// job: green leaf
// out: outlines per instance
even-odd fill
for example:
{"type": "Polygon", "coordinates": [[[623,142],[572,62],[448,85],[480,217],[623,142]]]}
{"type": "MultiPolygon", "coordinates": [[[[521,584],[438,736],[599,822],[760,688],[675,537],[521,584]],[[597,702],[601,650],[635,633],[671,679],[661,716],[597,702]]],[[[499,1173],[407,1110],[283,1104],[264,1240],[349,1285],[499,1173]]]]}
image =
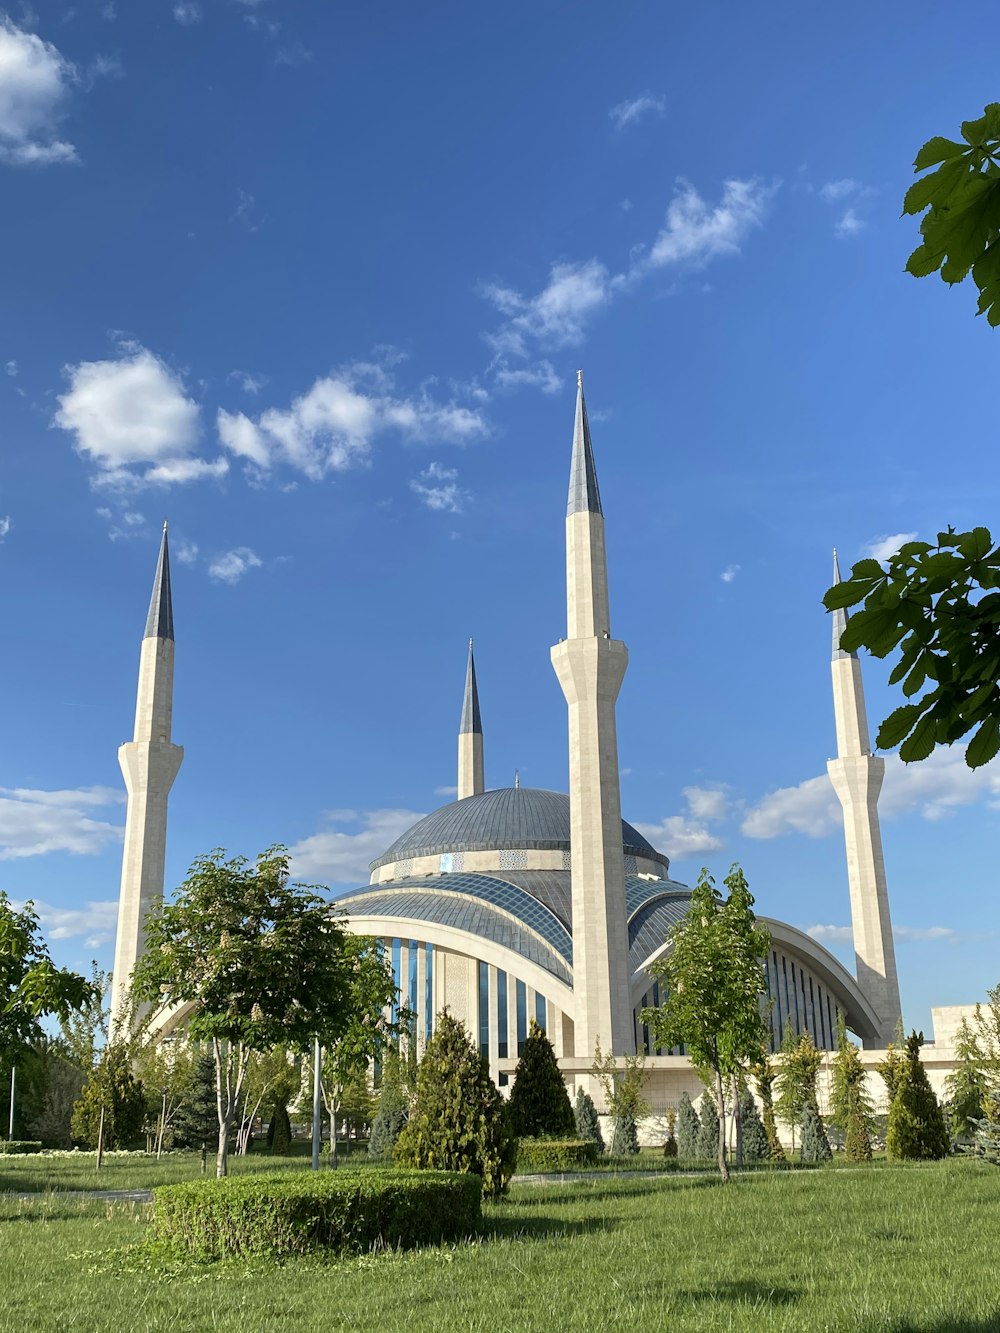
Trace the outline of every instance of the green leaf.
{"type": "Polygon", "coordinates": [[[981,144],[988,134],[988,119],[985,115],[975,120],[966,121],[961,124],[961,133],[968,143],[975,146],[981,144]]]}
{"type": "Polygon", "coordinates": [[[906,697],[912,697],[923,685],[926,679],[927,673],[926,664],[919,660],[903,683],[903,692],[906,697]]]}
{"type": "Polygon", "coordinates": [[[937,136],[927,141],[918,152],[914,161],[914,167],[916,171],[921,171],[931,166],[959,155],[965,155],[968,151],[967,145],[953,141],[943,137],[937,136]]]}
{"type": "Polygon", "coordinates": [[[916,248],[910,255],[905,266],[905,271],[918,278],[930,275],[939,268],[944,259],[944,251],[932,251],[925,242],[916,248]]]}
{"type": "Polygon", "coordinates": [[[861,579],[879,580],[885,578],[885,572],[880,562],[872,558],[864,558],[854,564],[852,568],[850,581],[854,582],[861,579]]]}
{"type": "Polygon", "coordinates": [[[922,704],[907,704],[896,709],[882,722],[877,737],[878,748],[885,750],[892,749],[906,737],[922,713],[922,704]]]}
{"type": "Polygon", "coordinates": [[[864,581],[859,585],[854,579],[834,585],[828,589],[823,598],[823,604],[829,611],[850,607],[861,601],[870,594],[873,585],[871,581],[864,581]]]}
{"type": "Polygon", "coordinates": [[[973,769],[980,767],[992,760],[1000,750],[1000,721],[995,718],[987,718],[981,725],[967,747],[965,759],[968,766],[973,769]]]}
{"type": "Polygon", "coordinates": [[[958,550],[969,560],[979,560],[990,554],[993,544],[990,531],[984,527],[977,527],[970,532],[961,534],[958,540],[958,550]]]}
{"type": "Polygon", "coordinates": [[[900,747],[899,756],[906,763],[921,761],[929,756],[935,746],[937,726],[935,719],[929,714],[921,718],[914,728],[911,734],[900,747]]]}
{"type": "Polygon", "coordinates": [[[941,207],[947,204],[953,191],[965,174],[971,170],[965,158],[957,158],[947,162],[936,171],[915,182],[908,190],[904,198],[902,212],[911,215],[921,212],[930,205],[941,207]]]}

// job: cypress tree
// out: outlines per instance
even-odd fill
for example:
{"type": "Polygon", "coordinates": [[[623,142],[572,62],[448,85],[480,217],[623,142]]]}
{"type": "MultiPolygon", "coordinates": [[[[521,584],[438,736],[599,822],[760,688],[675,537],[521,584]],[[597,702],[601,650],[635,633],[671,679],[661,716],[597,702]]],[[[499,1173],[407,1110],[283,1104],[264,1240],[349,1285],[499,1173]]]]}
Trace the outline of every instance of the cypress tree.
{"type": "Polygon", "coordinates": [[[681,1096],[678,1111],[677,1134],[678,1156],[679,1160],[689,1162],[695,1160],[699,1156],[698,1145],[701,1127],[701,1121],[686,1091],[681,1096]]]}
{"type": "Polygon", "coordinates": [[[267,1141],[271,1155],[278,1156],[285,1156],[289,1155],[291,1143],[291,1125],[287,1107],[283,1100],[274,1102],[272,1116],[267,1133],[267,1141]]]}
{"type": "Polygon", "coordinates": [[[972,1136],[977,1121],[982,1115],[988,1089],[984,1065],[984,1055],[975,1036],[963,1017],[957,1036],[956,1045],[957,1062],[953,1072],[945,1079],[948,1095],[947,1110],[951,1131],[957,1138],[968,1139],[972,1136]]]}
{"type": "Polygon", "coordinates": [[[770,1143],[752,1094],[749,1089],[744,1089],[739,1100],[739,1110],[741,1123],[744,1161],[753,1162],[768,1160],[770,1156],[770,1143]]]}
{"type": "Polygon", "coordinates": [[[989,1163],[1000,1166],[1000,1084],[984,1097],[983,1115],[977,1120],[972,1151],[989,1163]]]}
{"type": "Polygon", "coordinates": [[[436,1031],[426,1047],[418,1069],[416,1098],[409,1118],[395,1144],[394,1159],[400,1166],[423,1167],[473,1173],[482,1177],[484,1197],[497,1198],[505,1191],[516,1162],[517,1142],[510,1125],[506,1103],[491,1080],[486,1063],[473,1046],[463,1025],[445,1010],[438,1017],[436,1031]]]}
{"type": "Polygon", "coordinates": [[[772,1162],[782,1162],[787,1160],[777,1131],[773,1098],[773,1085],[777,1077],[777,1072],[766,1055],[753,1067],[761,1102],[763,1123],[768,1140],[769,1150],[769,1157],[772,1162]]]}
{"type": "Polygon", "coordinates": [[[699,1160],[713,1161],[718,1154],[719,1134],[719,1123],[717,1109],[710,1092],[706,1089],[702,1099],[702,1107],[700,1121],[700,1127],[695,1155],[699,1160]]]}
{"type": "Polygon", "coordinates": [[[389,1048],[385,1052],[377,1109],[372,1125],[368,1148],[369,1155],[375,1157],[391,1156],[396,1142],[408,1118],[409,1100],[403,1087],[400,1056],[394,1048],[389,1048]]]}
{"type": "Polygon", "coordinates": [[[671,1107],[667,1112],[666,1116],[667,1122],[667,1136],[664,1143],[663,1149],[665,1157],[677,1159],[678,1155],[678,1149],[677,1140],[675,1135],[676,1121],[676,1113],[671,1107]]]}
{"type": "Polygon", "coordinates": [[[626,1106],[622,1108],[613,1120],[610,1156],[617,1157],[639,1154],[639,1146],[636,1120],[632,1109],[626,1106]]]}
{"type": "Polygon", "coordinates": [[[845,1160],[854,1163],[863,1163],[872,1161],[872,1118],[870,1108],[860,1104],[859,1096],[856,1094],[852,1097],[848,1112],[845,1145],[845,1160]]]}
{"type": "Polygon", "coordinates": [[[810,1099],[804,1103],[801,1124],[801,1139],[800,1160],[806,1163],[821,1163],[831,1160],[832,1152],[814,1101],[810,1099]]]}
{"type": "Polygon", "coordinates": [[[874,1132],[874,1115],[872,1103],[867,1091],[865,1069],[861,1062],[858,1048],[849,1040],[843,1015],[838,1010],[837,1051],[832,1064],[831,1108],[830,1121],[843,1136],[847,1160],[858,1162],[871,1160],[871,1143],[874,1132]]]}
{"type": "Polygon", "coordinates": [[[211,1145],[217,1142],[219,1133],[218,1114],[215,1083],[216,1076],[214,1057],[208,1053],[198,1057],[194,1070],[192,1092],[179,1109],[174,1119],[173,1132],[174,1142],[177,1146],[200,1149],[203,1144],[211,1145]]]}
{"type": "Polygon", "coordinates": [[[924,1035],[915,1031],[906,1039],[902,1074],[896,1082],[896,1090],[890,1108],[886,1141],[887,1155],[893,1160],[914,1160],[939,1159],[948,1155],[951,1149],[950,1140],[943,1112],[931,1088],[919,1054],[924,1035]]]}
{"type": "Polygon", "coordinates": [[[573,1111],[575,1123],[575,1131],[578,1137],[595,1143],[599,1153],[604,1153],[605,1147],[598,1114],[592,1099],[581,1086],[577,1091],[573,1111]]]}
{"type": "Polygon", "coordinates": [[[508,1104],[512,1127],[517,1137],[560,1137],[572,1134],[575,1128],[574,1114],[551,1042],[536,1021],[532,1020],[527,1038],[515,1072],[515,1078],[508,1104]]]}

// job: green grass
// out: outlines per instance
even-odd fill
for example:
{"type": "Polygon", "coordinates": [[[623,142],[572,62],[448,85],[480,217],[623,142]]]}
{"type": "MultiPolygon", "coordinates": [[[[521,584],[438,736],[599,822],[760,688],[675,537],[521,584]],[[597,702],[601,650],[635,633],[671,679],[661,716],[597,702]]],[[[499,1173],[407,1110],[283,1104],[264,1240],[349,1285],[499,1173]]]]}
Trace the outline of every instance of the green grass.
{"type": "Polygon", "coordinates": [[[58,1194],[32,1203],[0,1202],[0,1330],[196,1330],[254,1333],[258,1330],[378,1330],[382,1333],[448,1333],[452,1330],[649,1330],[694,1333],[997,1333],[1000,1328],[997,1238],[1000,1233],[1000,1171],[963,1158],[909,1170],[831,1170],[747,1174],[724,1188],[709,1178],[610,1179],[544,1188],[515,1185],[510,1199],[487,1209],[487,1232],[475,1243],[354,1259],[208,1265],[156,1257],[143,1246],[148,1210],[140,1205],[103,1204],[58,1194]]]}

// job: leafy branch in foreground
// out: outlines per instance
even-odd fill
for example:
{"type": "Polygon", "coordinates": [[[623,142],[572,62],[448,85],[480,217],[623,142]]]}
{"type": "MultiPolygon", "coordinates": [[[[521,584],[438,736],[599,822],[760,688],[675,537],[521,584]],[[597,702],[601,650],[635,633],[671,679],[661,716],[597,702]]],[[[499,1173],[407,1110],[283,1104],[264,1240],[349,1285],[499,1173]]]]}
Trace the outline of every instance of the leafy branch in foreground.
{"type": "Polygon", "coordinates": [[[911,186],[903,200],[903,214],[924,214],[920,226],[922,242],[910,256],[905,269],[918,278],[938,271],[945,282],[956,285],[970,274],[979,289],[978,314],[985,314],[992,328],[1000,324],[1000,114],[1000,102],[987,105],[981,118],[961,123],[962,143],[936,136],[922,146],[913,164],[918,173],[937,167],[911,186]]]}
{"type": "Polygon", "coordinates": [[[863,559],[853,566],[850,577],[828,589],[822,601],[829,611],[864,603],[863,608],[851,616],[839,642],[842,649],[853,652],[862,646],[879,659],[899,649],[900,657],[889,678],[891,684],[902,682],[903,694],[914,701],[897,708],[881,723],[875,743],[883,750],[900,745],[900,758],[907,763],[926,759],[937,744],[950,744],[976,729],[966,751],[966,763],[973,769],[988,763],[1000,749],[1000,552],[987,528],[979,527],[965,533],[939,532],[937,545],[919,541],[908,542],[888,559],[886,569],[875,559],[863,559]]]}

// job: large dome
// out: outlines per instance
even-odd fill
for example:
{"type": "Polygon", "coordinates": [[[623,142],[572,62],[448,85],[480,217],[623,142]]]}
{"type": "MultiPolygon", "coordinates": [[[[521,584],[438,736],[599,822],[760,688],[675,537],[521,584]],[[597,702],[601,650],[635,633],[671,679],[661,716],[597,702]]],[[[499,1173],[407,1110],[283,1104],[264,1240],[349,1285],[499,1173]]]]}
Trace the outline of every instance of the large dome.
{"type": "MultiPolygon", "coordinates": [[[[384,854],[370,864],[371,872],[387,864],[424,856],[505,849],[570,851],[570,803],[567,795],[542,789],[517,787],[492,790],[451,803],[424,817],[399,838],[384,854]]],[[[668,868],[668,861],[631,825],[622,820],[623,849],[626,855],[642,857],[668,868]]]]}

